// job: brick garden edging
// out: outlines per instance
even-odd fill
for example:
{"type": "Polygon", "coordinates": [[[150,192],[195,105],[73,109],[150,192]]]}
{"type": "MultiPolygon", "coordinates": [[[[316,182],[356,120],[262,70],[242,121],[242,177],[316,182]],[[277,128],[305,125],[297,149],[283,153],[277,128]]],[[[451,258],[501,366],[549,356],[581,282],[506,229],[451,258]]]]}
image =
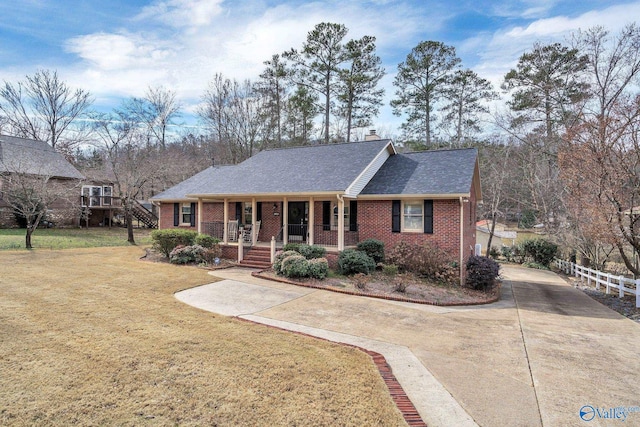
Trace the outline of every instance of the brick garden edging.
{"type": "Polygon", "coordinates": [[[462,306],[483,305],[493,303],[499,301],[500,295],[493,296],[487,299],[473,302],[444,302],[423,300],[389,295],[374,294],[370,294],[353,290],[342,289],[329,286],[323,286],[297,282],[284,278],[267,276],[260,274],[268,270],[263,270],[251,273],[252,276],[267,280],[309,288],[325,290],[338,293],[357,296],[361,296],[381,299],[395,301],[446,307],[449,306],[462,306]]]}
{"type": "Polygon", "coordinates": [[[236,316],[236,319],[272,328],[286,332],[293,333],[312,338],[321,340],[335,344],[353,348],[363,352],[370,356],[385,384],[393,401],[407,423],[411,427],[427,427],[427,425],[422,419],[420,415],[393,373],[391,368],[382,354],[355,345],[332,341],[328,339],[314,336],[303,332],[293,331],[271,325],[264,324],[245,319],[236,316]]]}

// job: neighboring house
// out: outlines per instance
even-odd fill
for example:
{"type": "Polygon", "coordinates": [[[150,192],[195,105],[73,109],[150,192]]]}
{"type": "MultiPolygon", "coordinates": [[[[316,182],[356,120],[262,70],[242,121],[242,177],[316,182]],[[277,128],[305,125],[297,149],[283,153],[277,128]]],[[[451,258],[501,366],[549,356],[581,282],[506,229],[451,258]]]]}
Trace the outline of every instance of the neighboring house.
{"type": "MultiPolygon", "coordinates": [[[[77,194],[80,181],[84,179],[83,175],[59,153],[54,150],[50,145],[43,141],[0,135],[0,227],[14,227],[18,225],[14,212],[3,199],[4,195],[2,191],[3,181],[11,179],[11,175],[16,173],[47,177],[51,180],[62,184],[69,189],[70,195],[66,199],[77,199],[77,194]]],[[[52,205],[52,210],[49,215],[56,222],[66,225],[78,225],[78,215],[68,215],[74,207],[68,201],[61,201],[52,205]]]]}
{"type": "Polygon", "coordinates": [[[301,242],[325,246],[330,251],[340,251],[368,238],[381,239],[388,251],[401,241],[437,245],[461,263],[474,251],[476,205],[481,196],[477,149],[441,150],[399,154],[390,140],[375,139],[356,143],[307,146],[263,151],[237,165],[211,167],[151,198],[160,210],[160,228],[187,228],[221,238],[225,257],[234,257],[233,248],[238,239],[237,227],[252,229],[245,241],[248,245],[267,244],[274,238],[280,243],[301,242]]]}
{"type": "MultiPolygon", "coordinates": [[[[504,246],[510,247],[515,245],[517,237],[517,231],[508,231],[506,225],[497,222],[495,226],[494,233],[491,244],[491,246],[499,249],[504,246]]],[[[482,253],[486,254],[489,239],[491,224],[491,220],[481,220],[476,223],[477,243],[481,245],[481,249],[482,253]]]]}

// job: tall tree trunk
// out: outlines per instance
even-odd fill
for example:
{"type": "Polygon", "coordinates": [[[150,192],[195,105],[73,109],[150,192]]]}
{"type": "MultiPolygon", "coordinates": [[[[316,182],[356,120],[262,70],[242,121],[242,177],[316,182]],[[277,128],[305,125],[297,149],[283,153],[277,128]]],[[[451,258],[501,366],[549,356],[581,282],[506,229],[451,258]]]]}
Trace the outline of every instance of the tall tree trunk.
{"type": "Polygon", "coordinates": [[[130,244],[134,245],[136,244],[134,238],[132,218],[133,218],[132,211],[133,206],[131,201],[127,199],[125,206],[125,219],[127,226],[127,240],[130,244]]]}
{"type": "Polygon", "coordinates": [[[33,227],[28,225],[26,229],[25,245],[26,249],[32,249],[31,236],[33,232],[33,227]]]}
{"type": "Polygon", "coordinates": [[[495,213],[496,212],[492,212],[491,226],[490,228],[489,235],[486,252],[486,256],[488,257],[490,253],[491,246],[495,230],[495,228],[497,217],[495,213]]]}

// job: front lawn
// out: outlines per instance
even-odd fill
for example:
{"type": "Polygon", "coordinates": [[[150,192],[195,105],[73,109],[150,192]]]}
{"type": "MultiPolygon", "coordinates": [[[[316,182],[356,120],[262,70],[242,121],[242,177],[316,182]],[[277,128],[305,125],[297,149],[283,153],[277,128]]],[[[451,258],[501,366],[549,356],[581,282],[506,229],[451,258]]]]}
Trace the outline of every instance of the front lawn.
{"type": "MultiPolygon", "coordinates": [[[[81,248],[111,246],[127,246],[127,229],[118,227],[108,228],[93,227],[95,228],[38,228],[32,235],[32,245],[34,249],[58,249],[81,248]]],[[[0,250],[12,250],[25,248],[26,229],[0,229],[0,250]]],[[[150,229],[134,229],[134,237],[137,245],[151,245],[150,229]]]]}
{"type": "Polygon", "coordinates": [[[204,269],[140,261],[143,251],[136,247],[74,249],[61,251],[4,251],[0,260],[0,425],[212,425],[227,426],[324,425],[382,426],[405,425],[370,357],[354,349],[202,311],[177,301],[173,295],[176,291],[212,281],[204,269]]]}

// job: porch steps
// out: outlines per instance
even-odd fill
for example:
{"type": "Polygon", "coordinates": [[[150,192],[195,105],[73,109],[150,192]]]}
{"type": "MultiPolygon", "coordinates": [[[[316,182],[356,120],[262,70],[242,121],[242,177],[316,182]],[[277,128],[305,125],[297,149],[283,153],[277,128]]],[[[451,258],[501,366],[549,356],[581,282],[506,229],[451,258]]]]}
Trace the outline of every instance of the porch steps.
{"type": "Polygon", "coordinates": [[[270,261],[270,247],[258,247],[254,246],[246,253],[243,259],[239,264],[244,267],[266,269],[271,268],[272,265],[270,261]]]}

